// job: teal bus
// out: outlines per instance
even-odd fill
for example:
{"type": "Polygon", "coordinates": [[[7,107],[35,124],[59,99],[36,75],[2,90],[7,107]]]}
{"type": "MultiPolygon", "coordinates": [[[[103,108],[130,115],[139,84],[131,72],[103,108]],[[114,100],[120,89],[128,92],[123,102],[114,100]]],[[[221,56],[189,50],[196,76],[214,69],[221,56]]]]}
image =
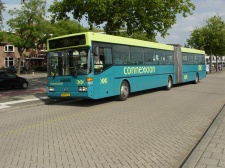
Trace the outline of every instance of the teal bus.
{"type": "Polygon", "coordinates": [[[47,67],[48,71],[47,82],[47,96],[54,99],[70,98],[93,99],[99,99],[114,96],[121,100],[125,100],[129,97],[130,93],[161,87],[170,90],[173,85],[188,82],[198,83],[202,79],[206,77],[205,52],[201,50],[192,49],[188,48],[184,48],[178,45],[169,45],[156,43],[134,39],[91,32],[73,34],[52,38],[47,40],[47,67]]]}

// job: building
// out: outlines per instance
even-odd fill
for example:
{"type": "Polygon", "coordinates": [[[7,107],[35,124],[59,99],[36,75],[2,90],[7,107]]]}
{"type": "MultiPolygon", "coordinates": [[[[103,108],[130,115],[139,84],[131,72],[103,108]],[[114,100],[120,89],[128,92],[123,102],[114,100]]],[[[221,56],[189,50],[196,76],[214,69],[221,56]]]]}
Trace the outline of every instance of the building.
{"type": "MultiPolygon", "coordinates": [[[[35,70],[35,68],[40,67],[45,70],[47,66],[46,51],[45,49],[40,50],[34,49],[29,49],[28,51],[23,53],[23,58],[21,62],[21,67],[24,67],[24,69],[31,70],[35,70]]],[[[0,42],[0,69],[2,69],[6,68],[10,66],[18,66],[20,55],[18,51],[18,48],[11,44],[7,42],[0,42]]]]}
{"type": "Polygon", "coordinates": [[[20,55],[17,48],[10,44],[11,43],[5,42],[0,42],[0,68],[4,68],[15,65],[15,67],[18,63],[18,59],[20,58],[20,55]]]}

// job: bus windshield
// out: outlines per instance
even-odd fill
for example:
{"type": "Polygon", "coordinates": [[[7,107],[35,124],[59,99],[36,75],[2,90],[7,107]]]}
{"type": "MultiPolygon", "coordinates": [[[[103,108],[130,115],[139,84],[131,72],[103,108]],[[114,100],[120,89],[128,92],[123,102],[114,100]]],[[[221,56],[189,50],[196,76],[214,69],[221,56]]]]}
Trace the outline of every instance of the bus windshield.
{"type": "Polygon", "coordinates": [[[77,76],[78,75],[82,75],[89,74],[90,72],[90,61],[88,61],[90,57],[88,57],[89,53],[89,48],[80,48],[78,49],[73,49],[59,50],[53,51],[48,53],[48,76],[62,76],[73,75],[77,76]]]}

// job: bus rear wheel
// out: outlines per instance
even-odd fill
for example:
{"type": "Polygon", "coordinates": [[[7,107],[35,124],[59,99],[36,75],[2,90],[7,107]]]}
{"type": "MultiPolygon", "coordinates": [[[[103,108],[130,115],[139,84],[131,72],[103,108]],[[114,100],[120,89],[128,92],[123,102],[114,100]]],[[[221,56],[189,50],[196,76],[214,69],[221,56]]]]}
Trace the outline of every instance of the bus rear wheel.
{"type": "Polygon", "coordinates": [[[172,79],[169,75],[167,83],[166,90],[170,90],[172,87],[172,79]]]}
{"type": "Polygon", "coordinates": [[[118,100],[123,101],[125,101],[129,96],[129,94],[130,90],[129,85],[127,81],[123,81],[120,88],[120,94],[118,96],[118,100]]]}
{"type": "Polygon", "coordinates": [[[199,75],[197,73],[195,79],[193,82],[195,84],[197,84],[199,81],[199,75]]]}

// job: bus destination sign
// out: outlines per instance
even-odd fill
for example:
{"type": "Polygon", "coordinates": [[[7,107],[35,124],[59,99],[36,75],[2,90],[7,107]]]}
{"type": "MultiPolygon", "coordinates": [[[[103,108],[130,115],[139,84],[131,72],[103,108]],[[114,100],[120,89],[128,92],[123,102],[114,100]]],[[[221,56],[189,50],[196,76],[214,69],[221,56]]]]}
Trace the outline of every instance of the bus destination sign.
{"type": "Polygon", "coordinates": [[[85,35],[77,35],[75,36],[66,37],[62,38],[49,40],[49,49],[54,49],[68,47],[81,45],[85,45],[86,43],[85,35]]]}

